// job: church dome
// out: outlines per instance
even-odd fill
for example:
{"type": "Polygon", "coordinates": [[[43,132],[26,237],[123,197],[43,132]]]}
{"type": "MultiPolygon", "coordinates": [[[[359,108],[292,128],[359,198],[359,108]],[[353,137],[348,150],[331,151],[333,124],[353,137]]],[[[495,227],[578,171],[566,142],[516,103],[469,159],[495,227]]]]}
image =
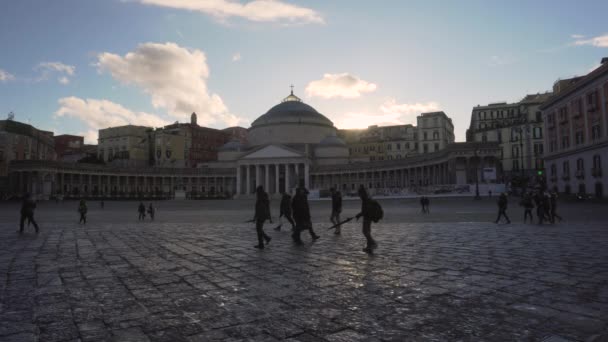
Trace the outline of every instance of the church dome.
{"type": "Polygon", "coordinates": [[[283,101],[273,107],[253,122],[251,128],[266,125],[290,123],[303,124],[310,124],[333,127],[333,123],[326,117],[318,112],[312,107],[306,104],[298,97],[294,95],[292,90],[290,95],[283,99],[283,101]]]}
{"type": "Polygon", "coordinates": [[[319,143],[319,147],[345,147],[346,145],[344,141],[340,138],[334,135],[330,135],[325,138],[319,143]]]}

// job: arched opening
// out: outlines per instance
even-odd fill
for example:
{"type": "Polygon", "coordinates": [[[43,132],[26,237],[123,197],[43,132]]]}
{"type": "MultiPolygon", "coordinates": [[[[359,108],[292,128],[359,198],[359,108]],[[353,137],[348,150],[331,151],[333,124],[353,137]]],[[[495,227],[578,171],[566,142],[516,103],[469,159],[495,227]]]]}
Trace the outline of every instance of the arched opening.
{"type": "Polygon", "coordinates": [[[595,184],[595,197],[598,198],[603,198],[603,184],[599,182],[595,184]]]}

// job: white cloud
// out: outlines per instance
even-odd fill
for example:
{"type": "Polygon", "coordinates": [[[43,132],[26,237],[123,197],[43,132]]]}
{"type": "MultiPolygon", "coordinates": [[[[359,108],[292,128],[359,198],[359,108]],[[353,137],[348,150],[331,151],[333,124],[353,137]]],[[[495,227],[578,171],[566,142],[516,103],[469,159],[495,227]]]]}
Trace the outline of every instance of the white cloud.
{"type": "Polygon", "coordinates": [[[138,0],[143,4],[152,5],[199,12],[221,19],[233,17],[237,17],[259,22],[267,22],[282,21],[306,23],[324,23],[323,19],[320,14],[311,9],[290,4],[277,0],[255,0],[244,3],[231,0],[138,0]]]}
{"type": "Polygon", "coordinates": [[[312,97],[315,96],[325,98],[343,97],[344,98],[355,98],[360,97],[362,93],[367,93],[375,91],[377,87],[375,83],[370,83],[348,73],[342,73],[340,74],[324,74],[322,79],[313,81],[310,82],[305,89],[308,96],[312,97]]]}
{"type": "Polygon", "coordinates": [[[233,62],[240,61],[242,59],[241,54],[237,52],[238,53],[236,53],[232,56],[232,60],[233,62]]]}
{"type": "Polygon", "coordinates": [[[84,99],[72,96],[59,99],[58,102],[60,107],[55,113],[55,117],[71,117],[79,120],[86,125],[89,139],[87,143],[92,143],[96,142],[97,129],[131,124],[136,125],[155,127],[160,127],[169,124],[170,122],[157,115],[143,112],[135,112],[126,108],[119,104],[103,99],[84,99]],[[90,132],[95,132],[95,139],[91,140],[93,133],[90,132]]]}
{"type": "Polygon", "coordinates": [[[585,37],[584,35],[576,34],[571,34],[570,37],[574,39],[581,39],[585,37]]]}
{"type": "Polygon", "coordinates": [[[379,108],[378,112],[373,113],[367,112],[348,112],[344,114],[336,116],[332,118],[337,127],[342,129],[355,128],[366,128],[371,125],[391,125],[416,124],[416,118],[419,114],[427,112],[437,111],[440,107],[437,102],[411,103],[398,104],[395,99],[387,99],[379,108]]]}
{"type": "Polygon", "coordinates": [[[2,82],[15,80],[15,76],[6,71],[2,69],[0,69],[0,81],[2,82]]]}
{"type": "Polygon", "coordinates": [[[59,62],[42,62],[35,67],[35,70],[41,70],[41,76],[35,81],[41,81],[48,80],[52,73],[63,75],[57,78],[58,82],[65,85],[70,82],[69,78],[75,74],[75,66],[67,65],[63,63],[59,62]]]}
{"type": "Polygon", "coordinates": [[[574,42],[574,45],[588,45],[598,47],[608,47],[608,33],[603,35],[587,39],[579,39],[574,42]]]}
{"type": "Polygon", "coordinates": [[[187,122],[192,112],[197,112],[199,123],[206,125],[213,124],[236,125],[242,120],[229,112],[219,95],[209,93],[206,84],[209,72],[204,52],[197,49],[191,50],[170,42],[162,44],[158,43],[147,43],[141,44],[134,50],[123,56],[106,52],[98,55],[97,67],[101,72],[106,71],[110,73],[113,78],[125,84],[132,84],[140,87],[143,91],[151,96],[152,104],[155,108],[165,108],[170,116],[187,122]]]}

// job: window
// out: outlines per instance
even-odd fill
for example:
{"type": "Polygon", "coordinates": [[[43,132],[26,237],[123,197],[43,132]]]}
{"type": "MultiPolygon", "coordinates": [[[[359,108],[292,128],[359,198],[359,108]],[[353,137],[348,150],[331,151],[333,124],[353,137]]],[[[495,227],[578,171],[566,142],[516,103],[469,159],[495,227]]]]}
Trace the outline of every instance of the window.
{"type": "Polygon", "coordinates": [[[499,130],[497,132],[497,138],[499,143],[502,143],[502,132],[503,131],[499,130]]]}
{"type": "Polygon", "coordinates": [[[389,143],[388,145],[387,143],[387,150],[390,151],[392,150],[392,146],[390,145],[393,145],[389,143]]]}
{"type": "Polygon", "coordinates": [[[428,153],[428,144],[423,144],[423,151],[424,153],[428,153]]]}
{"type": "Polygon", "coordinates": [[[541,122],[542,120],[542,113],[541,111],[537,111],[535,114],[536,116],[536,120],[537,122],[541,122]]]}
{"type": "Polygon", "coordinates": [[[542,143],[538,143],[534,145],[534,155],[537,156],[542,156],[544,152],[544,147],[542,143]]]}
{"type": "Polygon", "coordinates": [[[423,132],[423,140],[428,140],[427,132],[423,132]]]}
{"type": "Polygon", "coordinates": [[[568,136],[564,136],[563,138],[562,136],[562,143],[561,147],[564,149],[568,148],[569,146],[569,138],[568,136]]]}
{"type": "Polygon", "coordinates": [[[580,159],[577,159],[577,171],[584,171],[584,160],[582,158],[578,158],[580,159]]]}
{"type": "Polygon", "coordinates": [[[601,138],[601,129],[600,124],[596,124],[592,126],[591,131],[592,140],[594,140],[594,141],[600,138],[601,138]]]}
{"type": "Polygon", "coordinates": [[[399,150],[401,149],[401,144],[400,143],[396,143],[396,147],[398,151],[399,150]]]}
{"type": "Polygon", "coordinates": [[[410,146],[408,141],[406,144],[405,142],[405,149],[410,149],[410,146]]]}
{"type": "Polygon", "coordinates": [[[512,154],[513,158],[518,158],[519,156],[519,146],[513,146],[512,150],[512,154]]]}
{"type": "Polygon", "coordinates": [[[516,159],[512,161],[513,168],[512,166],[512,168],[514,171],[519,170],[519,160],[516,159]]]}
{"type": "Polygon", "coordinates": [[[439,139],[439,135],[438,131],[434,131],[433,134],[433,140],[437,140],[439,139]]]}
{"type": "Polygon", "coordinates": [[[583,132],[581,131],[577,131],[575,134],[575,144],[578,145],[582,144],[584,143],[584,139],[583,132]]]}
{"type": "Polygon", "coordinates": [[[435,143],[434,145],[434,149],[435,153],[437,151],[439,151],[439,143],[435,143]]]}
{"type": "Polygon", "coordinates": [[[541,139],[543,137],[542,134],[542,127],[534,127],[533,132],[533,137],[536,139],[541,139]]]}
{"type": "Polygon", "coordinates": [[[556,168],[557,169],[555,164],[552,164],[550,169],[550,173],[551,177],[556,177],[557,172],[556,168]]]}
{"type": "Polygon", "coordinates": [[[601,159],[600,155],[594,155],[593,158],[593,171],[596,172],[601,172],[602,167],[601,166],[601,159]]]}
{"type": "Polygon", "coordinates": [[[594,91],[586,95],[587,103],[587,111],[590,112],[594,112],[598,109],[597,106],[597,98],[598,96],[597,91],[594,91]]]}
{"type": "Polygon", "coordinates": [[[483,143],[486,143],[487,141],[487,136],[488,135],[484,134],[482,135],[482,139],[481,139],[483,143]]]}
{"type": "Polygon", "coordinates": [[[569,167],[569,163],[568,161],[564,161],[562,167],[562,169],[564,177],[568,177],[570,173],[569,167]]]}

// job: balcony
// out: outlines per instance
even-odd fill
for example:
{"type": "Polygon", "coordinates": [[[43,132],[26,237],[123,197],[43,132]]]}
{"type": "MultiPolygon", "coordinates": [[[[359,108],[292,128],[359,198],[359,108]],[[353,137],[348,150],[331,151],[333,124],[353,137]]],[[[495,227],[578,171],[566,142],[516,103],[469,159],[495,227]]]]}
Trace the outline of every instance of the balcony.
{"type": "Polygon", "coordinates": [[[576,173],[576,178],[579,179],[584,179],[585,173],[584,175],[584,170],[577,170],[576,173]]]}
{"type": "Polygon", "coordinates": [[[593,168],[592,171],[592,176],[596,178],[602,177],[602,172],[601,168],[593,168]]]}

